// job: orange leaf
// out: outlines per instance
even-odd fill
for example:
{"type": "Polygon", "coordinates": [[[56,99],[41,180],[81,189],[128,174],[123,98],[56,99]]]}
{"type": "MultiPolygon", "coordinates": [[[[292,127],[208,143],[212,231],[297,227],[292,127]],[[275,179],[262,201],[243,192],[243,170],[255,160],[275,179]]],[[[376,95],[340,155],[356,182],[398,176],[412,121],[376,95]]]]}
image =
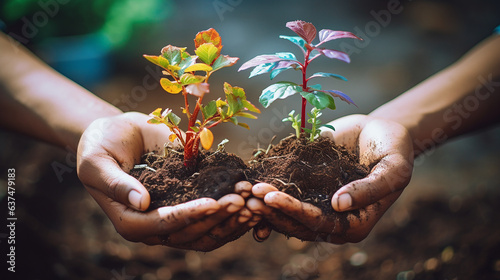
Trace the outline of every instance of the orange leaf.
{"type": "Polygon", "coordinates": [[[173,133],[171,134],[170,134],[169,138],[170,142],[174,142],[177,137],[177,135],[173,133]]]}
{"type": "Polygon", "coordinates": [[[202,146],[205,150],[209,150],[211,147],[213,143],[214,137],[212,133],[209,129],[205,128],[200,132],[200,141],[202,146]]]}
{"type": "Polygon", "coordinates": [[[220,53],[221,48],[222,50],[221,38],[219,34],[215,29],[211,28],[210,29],[197,33],[197,34],[194,40],[195,46],[195,48],[197,48],[201,45],[205,43],[211,43],[217,48],[220,53]]]}

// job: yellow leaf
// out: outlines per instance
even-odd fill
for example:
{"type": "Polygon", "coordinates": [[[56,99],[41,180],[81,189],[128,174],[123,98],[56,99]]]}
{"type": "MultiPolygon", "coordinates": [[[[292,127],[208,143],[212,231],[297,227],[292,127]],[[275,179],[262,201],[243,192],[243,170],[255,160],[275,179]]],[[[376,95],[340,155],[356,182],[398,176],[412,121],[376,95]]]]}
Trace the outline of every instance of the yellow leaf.
{"type": "Polygon", "coordinates": [[[216,107],[220,107],[219,108],[224,106],[228,104],[224,101],[219,99],[216,101],[216,107]]]}
{"type": "Polygon", "coordinates": [[[171,134],[170,134],[169,138],[170,142],[174,142],[177,137],[177,135],[173,133],[171,134]]]}
{"type": "Polygon", "coordinates": [[[212,70],[212,67],[206,64],[202,63],[197,63],[188,67],[183,71],[185,72],[202,71],[207,71],[207,72],[212,70]]]}
{"type": "Polygon", "coordinates": [[[209,129],[205,128],[200,132],[200,141],[202,146],[205,150],[209,150],[211,147],[213,143],[214,137],[212,133],[209,129]]]}
{"type": "Polygon", "coordinates": [[[173,82],[166,78],[161,78],[160,83],[163,89],[168,92],[174,94],[176,94],[182,91],[182,86],[177,83],[178,82],[173,82]]]}

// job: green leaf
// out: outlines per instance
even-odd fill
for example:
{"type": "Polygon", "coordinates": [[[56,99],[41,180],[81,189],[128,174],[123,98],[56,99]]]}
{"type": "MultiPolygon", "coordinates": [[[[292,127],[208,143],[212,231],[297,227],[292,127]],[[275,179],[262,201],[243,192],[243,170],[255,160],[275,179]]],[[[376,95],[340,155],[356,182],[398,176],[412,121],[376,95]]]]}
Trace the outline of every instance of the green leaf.
{"type": "Polygon", "coordinates": [[[249,113],[243,112],[239,112],[235,114],[235,116],[248,118],[251,119],[257,119],[257,117],[249,113]]]}
{"type": "Polygon", "coordinates": [[[299,36],[290,36],[280,35],[279,38],[286,39],[290,41],[300,47],[301,49],[304,53],[308,51],[307,50],[305,46],[305,40],[299,36]]]}
{"type": "Polygon", "coordinates": [[[242,100],[242,105],[249,111],[256,113],[260,113],[260,111],[257,107],[247,100],[242,100]]]}
{"type": "Polygon", "coordinates": [[[168,45],[161,50],[162,56],[168,60],[171,66],[172,65],[177,65],[181,62],[183,54],[184,53],[186,48],[181,48],[170,45],[168,45]]]}
{"type": "Polygon", "coordinates": [[[346,81],[348,80],[346,78],[342,76],[337,74],[321,72],[316,72],[318,73],[315,73],[308,78],[309,79],[316,77],[330,77],[346,81]]]}
{"type": "Polygon", "coordinates": [[[161,56],[143,55],[147,60],[165,69],[168,69],[168,65],[169,67],[170,65],[169,61],[165,58],[161,56]]]}
{"type": "Polygon", "coordinates": [[[225,55],[220,55],[214,62],[212,65],[212,71],[216,71],[222,68],[227,67],[233,66],[237,62],[239,58],[237,57],[232,57],[225,55]]]}
{"type": "Polygon", "coordinates": [[[180,80],[181,85],[187,85],[191,84],[198,83],[202,82],[205,78],[204,76],[198,76],[190,73],[186,73],[181,76],[179,82],[180,80]]]}
{"type": "Polygon", "coordinates": [[[196,62],[196,56],[190,56],[188,53],[188,56],[184,58],[183,59],[179,64],[180,69],[177,72],[179,76],[183,74],[184,74],[185,69],[192,65],[196,62]]]}
{"type": "Polygon", "coordinates": [[[267,63],[256,66],[251,72],[249,78],[266,73],[273,70],[274,67],[276,66],[277,62],[273,62],[275,63],[267,63]]]}
{"type": "Polygon", "coordinates": [[[302,88],[298,85],[292,82],[283,81],[269,86],[263,90],[259,98],[259,102],[266,108],[273,102],[277,99],[284,99],[299,92],[302,92],[302,88]]]}
{"type": "Polygon", "coordinates": [[[157,108],[157,109],[153,111],[150,115],[157,117],[161,118],[159,117],[161,117],[162,109],[163,108],[157,108]]]}
{"type": "Polygon", "coordinates": [[[206,64],[202,63],[196,63],[191,65],[185,69],[184,68],[184,72],[202,71],[212,71],[212,67],[206,64]]]}
{"type": "Polygon", "coordinates": [[[211,100],[207,105],[202,107],[202,112],[205,119],[209,119],[210,117],[214,116],[217,111],[217,108],[216,101],[211,100]]]}
{"type": "Polygon", "coordinates": [[[247,129],[250,129],[249,125],[245,123],[238,122],[238,125],[247,129]]]}
{"type": "Polygon", "coordinates": [[[169,119],[168,120],[176,126],[180,123],[181,119],[181,118],[172,112],[169,112],[169,113],[164,117],[169,119]]]}
{"type": "Polygon", "coordinates": [[[147,123],[152,124],[161,124],[162,122],[154,118],[150,119],[147,121],[147,123]]]}
{"type": "Polygon", "coordinates": [[[211,65],[214,60],[216,59],[219,54],[219,50],[211,43],[205,43],[201,45],[195,50],[195,52],[201,60],[205,63],[209,65],[211,65]]]}
{"type": "Polygon", "coordinates": [[[334,100],[332,96],[326,93],[319,91],[314,91],[312,92],[300,92],[301,94],[310,104],[319,109],[322,110],[328,107],[329,108],[333,110],[335,110],[335,104],[334,100]]]}
{"type": "Polygon", "coordinates": [[[332,125],[326,124],[325,124],[320,127],[326,127],[333,130],[334,132],[335,130],[335,129],[332,125]]]}

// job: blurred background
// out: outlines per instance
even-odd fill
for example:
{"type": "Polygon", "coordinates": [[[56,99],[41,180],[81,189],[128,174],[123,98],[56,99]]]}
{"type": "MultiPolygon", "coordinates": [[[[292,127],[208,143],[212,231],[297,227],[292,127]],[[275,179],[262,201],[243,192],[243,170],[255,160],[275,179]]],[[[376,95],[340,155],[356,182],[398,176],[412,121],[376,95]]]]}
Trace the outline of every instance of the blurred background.
{"type": "MultiPolygon", "coordinates": [[[[0,152],[2,216],[6,215],[6,192],[7,168],[16,168],[17,180],[16,196],[18,221],[17,234],[17,275],[29,279],[443,279],[500,279],[500,240],[499,211],[500,129],[492,128],[466,138],[455,140],[417,159],[412,181],[400,198],[378,224],[367,239],[357,244],[335,245],[304,242],[276,234],[263,243],[256,243],[249,234],[208,254],[132,243],[120,237],[101,210],[81,185],[76,175],[74,151],[58,149],[4,130],[0,130],[0,152]]],[[[149,113],[158,107],[169,107],[180,113],[181,99],[164,92],[157,82],[159,73],[141,54],[158,54],[163,46],[170,44],[186,48],[193,54],[193,38],[197,32],[214,27],[222,37],[223,54],[241,58],[235,66],[220,70],[211,79],[211,94],[214,99],[222,95],[223,81],[245,88],[250,101],[257,105],[261,90],[271,83],[267,74],[248,79],[249,71],[237,72],[242,63],[258,55],[286,51],[300,55],[297,47],[278,35],[294,35],[284,23],[299,19],[311,22],[318,28],[350,31],[363,38],[363,43],[345,39],[328,42],[327,47],[347,52],[351,57],[351,64],[320,58],[311,66],[311,73],[319,71],[338,73],[350,81],[320,80],[324,88],[341,90],[352,97],[358,107],[337,102],[337,110],[323,112],[324,121],[355,113],[368,113],[455,61],[476,44],[490,35],[500,23],[500,2],[495,0],[475,1],[413,1],[381,0],[331,1],[193,0],[185,1],[163,0],[124,1],[102,0],[1,0],[0,5],[1,28],[57,70],[122,110],[149,113]]],[[[248,121],[251,131],[229,125],[219,126],[214,130],[217,143],[228,137],[227,150],[248,159],[256,145],[267,146],[275,134],[279,140],[294,131],[280,121],[290,110],[299,110],[300,96],[274,102],[255,120],[248,121]]],[[[283,73],[274,79],[299,82],[297,73],[292,71],[283,73]]],[[[7,228],[0,230],[1,259],[5,257],[7,228]]],[[[0,276],[6,273],[6,263],[2,261],[0,276]]]]}

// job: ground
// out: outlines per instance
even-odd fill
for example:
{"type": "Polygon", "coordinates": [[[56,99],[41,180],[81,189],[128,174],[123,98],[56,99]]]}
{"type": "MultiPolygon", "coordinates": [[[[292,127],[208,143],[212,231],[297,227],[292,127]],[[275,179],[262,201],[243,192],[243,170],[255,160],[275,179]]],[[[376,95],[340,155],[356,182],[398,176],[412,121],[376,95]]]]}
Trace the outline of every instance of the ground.
{"type": "MultiPolygon", "coordinates": [[[[58,178],[53,166],[63,165],[72,169],[70,155],[43,144],[35,144],[18,157],[10,159],[11,166],[15,166],[18,185],[16,191],[16,274],[26,279],[288,279],[500,279],[500,226],[498,219],[500,193],[495,188],[494,174],[498,168],[498,154],[486,155],[480,160],[472,160],[473,167],[457,164],[460,169],[455,178],[446,178],[454,186],[440,186],[443,174],[453,167],[444,168],[438,172],[432,170],[432,166],[447,160],[438,153],[425,159],[431,167],[417,166],[414,178],[403,195],[382,219],[366,240],[356,244],[335,245],[324,243],[304,242],[275,233],[266,242],[256,243],[249,234],[212,252],[204,253],[128,242],[119,236],[105,215],[78,181],[74,171],[65,173],[58,178]],[[27,163],[17,162],[30,154],[33,159],[27,163]],[[457,183],[458,177],[475,179],[457,183]],[[43,166],[37,174],[35,166],[43,166]]],[[[4,144],[13,148],[27,143],[6,140],[4,144]]],[[[2,238],[1,243],[4,257],[6,239],[2,238]]],[[[1,276],[6,274],[6,267],[3,261],[1,276]]],[[[442,148],[448,151],[461,144],[442,148]]],[[[3,193],[2,206],[6,205],[3,193]]]]}

